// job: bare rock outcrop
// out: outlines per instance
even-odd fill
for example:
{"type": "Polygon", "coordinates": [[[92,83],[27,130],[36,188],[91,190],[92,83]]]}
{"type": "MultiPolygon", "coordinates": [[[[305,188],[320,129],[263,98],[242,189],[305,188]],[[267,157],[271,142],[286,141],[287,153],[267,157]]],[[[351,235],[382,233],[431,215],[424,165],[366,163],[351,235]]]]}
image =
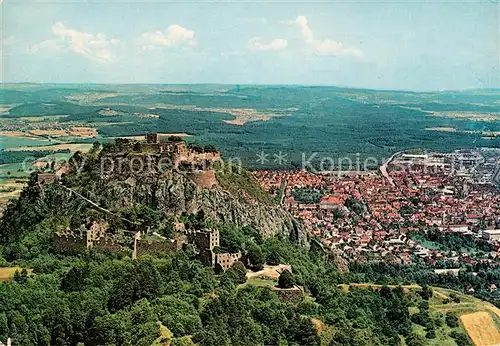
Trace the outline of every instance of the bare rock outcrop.
{"type": "Polygon", "coordinates": [[[245,198],[243,193],[237,195],[224,189],[219,185],[214,185],[209,188],[198,185],[185,175],[173,170],[159,174],[153,174],[136,176],[120,177],[112,176],[94,183],[86,188],[94,197],[100,200],[110,208],[115,210],[139,203],[150,206],[162,215],[179,215],[183,213],[195,213],[202,210],[209,219],[222,222],[232,223],[238,226],[253,226],[265,236],[271,236],[280,234],[285,235],[304,243],[306,239],[295,219],[286,211],[276,204],[272,203],[259,203],[245,198]]]}

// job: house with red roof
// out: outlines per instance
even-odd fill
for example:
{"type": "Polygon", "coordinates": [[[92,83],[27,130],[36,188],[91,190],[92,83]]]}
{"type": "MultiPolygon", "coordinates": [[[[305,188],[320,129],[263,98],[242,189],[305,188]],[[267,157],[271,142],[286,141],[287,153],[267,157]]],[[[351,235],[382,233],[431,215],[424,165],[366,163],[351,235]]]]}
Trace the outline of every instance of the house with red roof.
{"type": "Polygon", "coordinates": [[[335,209],[340,210],[344,209],[344,201],[340,198],[336,196],[330,195],[326,195],[321,198],[321,199],[319,203],[320,208],[322,209],[329,210],[333,210],[335,209]]]}

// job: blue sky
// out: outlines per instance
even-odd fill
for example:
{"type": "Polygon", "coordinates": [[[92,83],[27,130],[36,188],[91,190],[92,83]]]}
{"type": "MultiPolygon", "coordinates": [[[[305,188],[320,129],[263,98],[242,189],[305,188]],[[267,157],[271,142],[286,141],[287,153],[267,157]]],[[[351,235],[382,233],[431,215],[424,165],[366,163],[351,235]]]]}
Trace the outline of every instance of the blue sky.
{"type": "Polygon", "coordinates": [[[383,89],[432,90],[500,87],[499,70],[499,4],[494,0],[459,2],[348,1],[295,2],[273,1],[219,2],[64,1],[30,1],[4,0],[2,5],[2,82],[150,83],[321,84],[383,89]]]}

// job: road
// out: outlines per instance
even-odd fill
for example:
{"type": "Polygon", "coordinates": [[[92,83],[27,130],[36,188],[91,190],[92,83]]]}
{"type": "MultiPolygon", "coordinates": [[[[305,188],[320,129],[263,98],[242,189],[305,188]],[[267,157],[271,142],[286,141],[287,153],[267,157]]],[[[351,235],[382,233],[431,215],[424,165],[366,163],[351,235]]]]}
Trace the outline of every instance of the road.
{"type": "Polygon", "coordinates": [[[499,164],[496,170],[496,171],[493,176],[493,182],[499,185],[500,185],[500,164],[499,164]]]}
{"type": "Polygon", "coordinates": [[[401,151],[394,153],[386,162],[379,167],[379,169],[381,173],[389,182],[392,186],[396,186],[395,185],[392,179],[388,173],[387,171],[387,167],[390,162],[398,155],[404,152],[405,151],[401,151]]]}
{"type": "Polygon", "coordinates": [[[284,203],[286,192],[287,185],[287,181],[288,180],[284,179],[281,184],[280,186],[279,195],[280,193],[279,200],[280,205],[283,205],[284,203]]]}

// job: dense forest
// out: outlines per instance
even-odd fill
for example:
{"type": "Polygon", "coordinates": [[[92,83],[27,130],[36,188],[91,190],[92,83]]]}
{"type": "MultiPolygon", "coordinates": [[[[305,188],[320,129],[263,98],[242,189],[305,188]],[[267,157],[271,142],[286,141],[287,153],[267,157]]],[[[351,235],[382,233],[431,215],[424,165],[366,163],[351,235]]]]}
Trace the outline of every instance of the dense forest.
{"type": "MultiPolygon", "coordinates": [[[[500,110],[494,102],[499,93],[470,92],[466,93],[419,93],[387,92],[329,87],[253,86],[182,86],[187,90],[179,91],[180,87],[160,86],[96,86],[42,87],[14,90],[0,90],[0,96],[5,104],[18,104],[3,116],[15,118],[36,114],[41,115],[69,114],[62,122],[88,124],[97,127],[100,135],[104,137],[126,136],[154,132],[178,133],[183,132],[193,135],[189,140],[202,144],[214,144],[221,150],[225,158],[240,158],[249,168],[281,168],[302,167],[303,155],[308,158],[317,153],[310,161],[316,168],[324,157],[338,158],[347,157],[354,161],[373,157],[380,162],[395,152],[404,149],[425,148],[430,150],[447,151],[474,146],[500,147],[500,137],[488,137],[469,131],[500,131],[498,122],[455,117],[446,115],[430,117],[428,112],[473,112],[493,115],[500,110]],[[252,110],[272,115],[269,120],[247,122],[240,126],[223,122],[235,118],[237,113],[229,114],[234,110],[252,110]],[[271,159],[264,163],[256,163],[256,153],[267,152],[271,159]],[[281,151],[287,155],[285,162],[274,162],[272,155],[281,151]],[[428,128],[456,128],[457,132],[428,131],[428,128]],[[101,94],[105,96],[94,101],[91,96],[101,94]],[[157,117],[137,117],[141,114],[153,114],[157,117]],[[74,101],[73,95],[82,96],[79,102],[74,101]],[[102,109],[113,110],[103,116],[102,109]]],[[[367,168],[374,168],[378,165],[372,162],[367,168]]]]}
{"type": "Polygon", "coordinates": [[[432,227],[426,231],[428,232],[422,232],[413,235],[415,239],[419,239],[429,243],[435,247],[445,251],[468,252],[480,252],[485,253],[495,251],[495,246],[487,241],[479,239],[475,239],[466,234],[444,233],[432,227]]]}
{"type": "Polygon", "coordinates": [[[60,149],[58,150],[30,150],[14,151],[10,151],[0,150],[0,164],[4,164],[22,162],[26,160],[29,162],[49,155],[56,154],[60,154],[62,153],[67,154],[71,151],[67,149],[60,149]]]}
{"type": "MultiPolygon", "coordinates": [[[[433,269],[424,263],[417,263],[406,265],[381,262],[371,262],[367,263],[352,263],[350,267],[351,270],[346,279],[349,282],[375,282],[381,284],[402,284],[417,283],[423,285],[429,285],[448,288],[463,292],[470,288],[474,289],[470,293],[482,299],[487,300],[500,307],[500,292],[490,290],[491,284],[496,284],[500,282],[500,266],[492,267],[488,264],[480,263],[473,265],[467,265],[462,268],[457,276],[451,274],[436,274],[433,269]]],[[[443,263],[444,268],[447,263],[443,263]]]]}
{"type": "Polygon", "coordinates": [[[325,195],[329,193],[328,189],[306,188],[297,188],[293,190],[292,191],[292,195],[297,202],[299,203],[310,204],[314,204],[319,203],[320,199],[325,195]]]}
{"type": "MultiPolygon", "coordinates": [[[[33,258],[20,260],[19,264],[29,266],[34,271],[17,273],[13,281],[0,283],[0,339],[11,336],[16,345],[139,345],[149,346],[162,339],[165,326],[173,334],[172,345],[286,345],[319,345],[326,340],[328,345],[400,345],[402,336],[406,338],[408,345],[425,345],[425,338],[412,333],[411,324],[418,323],[426,327],[428,338],[433,338],[434,330],[445,323],[444,316],[431,319],[425,311],[425,302],[433,294],[426,289],[420,293],[406,293],[400,288],[386,287],[379,291],[368,289],[352,289],[345,293],[338,285],[349,280],[351,275],[341,274],[318,247],[313,246],[308,250],[281,238],[263,239],[251,231],[226,226],[221,233],[224,246],[242,249],[249,248],[257,260],[292,264],[293,282],[303,286],[307,293],[306,299],[297,304],[283,302],[268,288],[245,284],[245,269],[242,262],[219,276],[199,262],[189,248],[183,251],[158,257],[143,257],[136,261],[97,253],[88,253],[73,257],[62,257],[54,253],[40,253],[33,258]],[[314,320],[334,327],[330,334],[319,334],[314,320]],[[410,316],[408,308],[421,306],[419,316],[410,316]]],[[[470,344],[464,334],[455,337],[466,340],[462,345],[470,344]]]]}
{"type": "MultiPolygon", "coordinates": [[[[404,338],[409,346],[425,344],[425,338],[413,332],[412,325],[418,323],[426,328],[426,339],[435,338],[437,329],[443,325],[444,316],[429,317],[423,312],[418,319],[410,314],[409,307],[416,308],[431,296],[426,289],[421,292],[405,292],[400,288],[383,287],[380,291],[352,288],[347,291],[340,285],[358,280],[379,281],[386,276],[402,282],[406,279],[422,280],[401,269],[399,273],[386,273],[387,268],[353,268],[352,272],[341,272],[321,246],[314,242],[307,246],[298,245],[294,240],[282,236],[264,237],[254,227],[244,227],[207,220],[202,211],[181,217],[188,228],[217,227],[220,231],[220,249],[244,254],[242,260],[226,272],[218,273],[200,262],[193,247],[188,245],[178,252],[167,252],[158,256],[144,256],[134,261],[124,255],[86,251],[68,254],[53,246],[52,237],[55,230],[82,222],[93,215],[93,210],[61,206],[74,216],[70,221],[40,202],[34,178],[18,200],[11,203],[0,222],[0,265],[27,268],[17,272],[12,281],[0,282],[0,340],[11,337],[16,345],[193,345],[340,345],[400,345],[404,338]],[[297,284],[304,290],[305,298],[299,302],[284,301],[272,290],[273,282],[267,282],[263,285],[247,282],[246,271],[259,269],[265,264],[291,264],[291,273],[286,272],[276,285],[287,288],[297,284]]],[[[124,208],[126,217],[135,220],[140,217],[165,235],[172,235],[159,230],[157,213],[146,206],[124,208]]],[[[84,170],[79,182],[85,184],[85,177],[94,173],[84,170]]],[[[458,328],[456,337],[468,340],[458,328]]],[[[87,156],[96,155],[92,150],[87,156]]]]}
{"type": "MultiPolygon", "coordinates": [[[[200,228],[207,222],[220,230],[220,249],[243,253],[242,260],[224,273],[202,264],[192,246],[154,256],[142,256],[133,261],[128,255],[93,251],[63,253],[53,246],[52,238],[56,230],[75,229],[99,216],[99,212],[82,202],[62,204],[55,191],[60,185],[46,185],[44,192],[51,200],[45,203],[38,198],[41,192],[33,175],[18,200],[10,202],[0,222],[0,267],[19,267],[12,280],[0,282],[0,342],[11,336],[14,345],[97,346],[259,345],[294,346],[312,345],[347,346],[396,345],[419,346],[434,341],[439,333],[459,346],[470,345],[470,341],[459,325],[456,315],[435,313],[428,306],[433,298],[433,285],[464,292],[468,286],[480,297],[499,305],[499,294],[488,289],[491,284],[500,280],[500,269],[478,265],[464,267],[458,276],[436,274],[425,262],[406,265],[379,262],[349,263],[349,270],[340,270],[335,257],[315,242],[299,245],[295,238],[280,235],[266,238],[256,228],[206,220],[202,212],[181,216],[187,227],[200,228]],[[265,265],[286,264],[292,266],[278,281],[246,279],[245,272],[258,270],[265,265]],[[302,287],[304,298],[299,302],[288,301],[276,293],[275,286],[284,289],[295,285],[302,287]],[[380,283],[381,289],[354,287],[351,283],[380,283]],[[419,284],[423,288],[409,291],[398,285],[419,284]]],[[[4,118],[66,114],[68,123],[93,124],[104,138],[150,132],[186,132],[192,135],[186,139],[199,145],[216,144],[226,158],[239,157],[250,168],[280,168],[301,167],[302,153],[308,157],[318,151],[311,163],[316,166],[323,156],[373,157],[381,159],[402,148],[426,148],[445,151],[476,145],[500,146],[498,138],[486,140],[472,133],[436,132],[425,128],[443,126],[466,130],[487,128],[492,131],[500,129],[496,123],[430,116],[417,108],[432,111],[491,111],[496,97],[472,92],[460,96],[464,102],[458,102],[454,93],[400,93],[325,87],[193,86],[181,93],[166,86],[34,86],[21,90],[0,89],[0,96],[5,104],[16,104],[4,118]],[[266,121],[250,122],[238,127],[223,121],[235,118],[226,112],[155,107],[162,104],[214,108],[245,108],[282,115],[266,121]],[[67,97],[80,94],[91,95],[98,93],[119,93],[93,101],[73,101],[67,97]],[[271,155],[266,164],[258,164],[255,154],[262,151],[271,155]],[[281,150],[288,155],[281,165],[271,156],[281,150]],[[134,113],[154,113],[157,117],[137,117],[134,113]],[[101,111],[109,107],[115,112],[104,117],[101,111]],[[483,103],[487,106],[475,106],[470,103],[483,103]]],[[[172,237],[172,220],[161,219],[155,210],[145,205],[124,206],[118,213],[127,219],[142,220],[163,236],[172,237]]],[[[85,166],[81,176],[64,176],[61,183],[84,188],[99,179],[99,167],[85,166]]],[[[227,190],[237,195],[250,179],[244,175],[226,177],[218,182],[227,190]]],[[[436,236],[430,240],[440,246],[460,250],[471,245],[464,239],[436,236]]],[[[307,203],[316,202],[325,191],[297,190],[294,195],[297,200],[307,203]]],[[[259,189],[246,186],[246,193],[261,203],[273,201],[259,189]]],[[[17,161],[20,154],[2,152],[2,163],[17,161]]],[[[365,207],[350,199],[348,206],[361,215],[365,207]]],[[[86,160],[98,163],[95,146],[86,160]]],[[[84,157],[78,152],[74,158],[79,163],[84,157]]],[[[101,196],[93,196],[106,207],[101,196]]]]}
{"type": "MultiPolygon", "coordinates": [[[[0,223],[0,266],[17,266],[21,268],[14,276],[13,280],[0,283],[0,341],[11,337],[15,345],[128,345],[132,346],[187,345],[213,346],[226,345],[332,345],[403,345],[403,340],[407,346],[425,345],[439,333],[450,330],[446,337],[460,345],[470,345],[469,339],[460,328],[447,326],[457,316],[430,313],[427,303],[434,293],[425,284],[461,289],[468,279],[474,285],[485,284],[483,275],[462,277],[438,276],[424,266],[401,266],[379,263],[352,265],[349,272],[339,271],[334,258],[313,240],[308,246],[298,245],[294,239],[282,236],[263,237],[257,229],[207,220],[202,211],[181,217],[186,225],[193,228],[216,227],[220,230],[220,248],[232,252],[242,251],[243,259],[225,272],[217,272],[201,263],[193,247],[189,245],[176,252],[168,252],[155,256],[143,256],[133,261],[126,255],[92,251],[65,253],[54,247],[51,241],[54,232],[67,222],[38,201],[36,186],[32,182],[18,200],[11,203],[0,223]],[[259,269],[266,264],[291,264],[291,272],[285,272],[278,282],[246,279],[245,272],[259,269]],[[298,302],[284,300],[271,288],[275,286],[286,288],[297,285],[303,288],[304,298],[298,302]],[[374,282],[393,285],[377,290],[369,288],[343,287],[355,282],[374,282]],[[423,289],[409,292],[398,286],[407,282],[424,284],[423,289]],[[414,333],[415,324],[424,328],[425,334],[414,333]]],[[[146,206],[126,208],[128,218],[149,220],[153,226],[159,221],[154,211],[146,206]]],[[[71,209],[73,214],[82,220],[93,215],[92,209],[71,209]]],[[[84,170],[79,183],[85,184],[85,176],[93,174],[84,170]]]]}

